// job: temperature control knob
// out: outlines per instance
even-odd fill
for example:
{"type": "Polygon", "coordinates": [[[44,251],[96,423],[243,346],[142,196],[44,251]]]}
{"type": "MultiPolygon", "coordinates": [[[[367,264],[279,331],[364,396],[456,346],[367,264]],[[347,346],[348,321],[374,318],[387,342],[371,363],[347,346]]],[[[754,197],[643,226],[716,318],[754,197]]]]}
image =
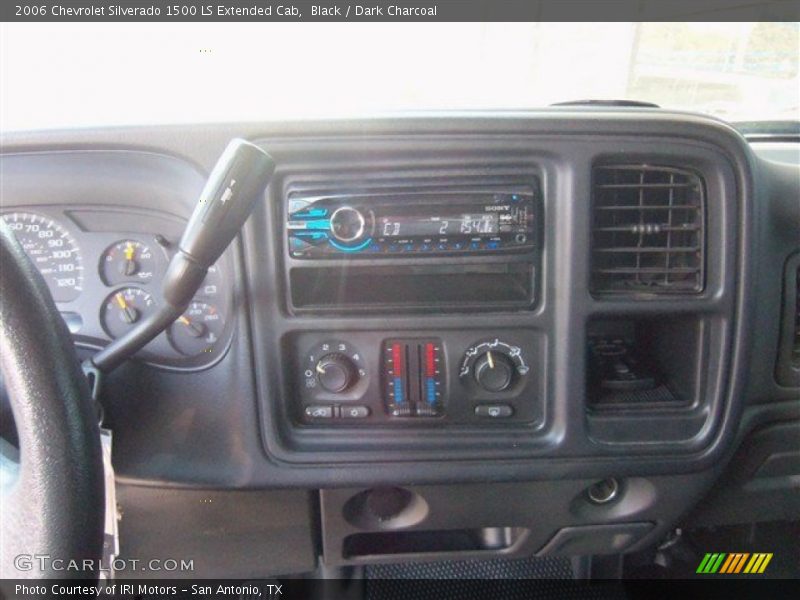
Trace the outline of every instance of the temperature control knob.
{"type": "Polygon", "coordinates": [[[330,230],[333,236],[338,240],[346,243],[356,241],[364,235],[366,228],[366,220],[363,214],[358,210],[349,206],[342,206],[334,211],[330,219],[330,230]]]}
{"type": "Polygon", "coordinates": [[[358,375],[356,366],[350,358],[340,353],[332,353],[324,356],[318,361],[315,368],[317,380],[322,388],[327,391],[333,393],[340,393],[345,391],[353,385],[357,379],[358,375]]]}
{"type": "Polygon", "coordinates": [[[487,392],[493,394],[514,391],[522,386],[528,375],[530,368],[523,354],[521,347],[505,342],[497,338],[476,343],[467,349],[459,367],[459,375],[462,381],[471,391],[479,396],[487,392]]]}
{"type": "Polygon", "coordinates": [[[505,353],[489,350],[478,357],[475,362],[473,369],[475,379],[479,386],[489,392],[500,392],[509,388],[513,382],[515,367],[511,360],[505,353]]]}

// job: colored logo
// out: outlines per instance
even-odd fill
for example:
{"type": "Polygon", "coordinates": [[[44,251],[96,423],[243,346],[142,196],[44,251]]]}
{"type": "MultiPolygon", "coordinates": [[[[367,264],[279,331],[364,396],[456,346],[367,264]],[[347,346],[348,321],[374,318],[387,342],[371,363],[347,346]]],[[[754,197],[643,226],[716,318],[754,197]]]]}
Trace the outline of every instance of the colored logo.
{"type": "Polygon", "coordinates": [[[764,573],[773,556],[773,553],[706,553],[696,571],[699,574],[760,574],[764,573]]]}

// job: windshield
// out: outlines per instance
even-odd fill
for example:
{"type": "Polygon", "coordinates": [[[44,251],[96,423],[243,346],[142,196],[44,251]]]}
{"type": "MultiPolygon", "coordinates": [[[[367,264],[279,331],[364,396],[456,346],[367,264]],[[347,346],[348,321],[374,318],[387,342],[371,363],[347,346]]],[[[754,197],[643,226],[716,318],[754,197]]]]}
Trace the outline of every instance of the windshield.
{"type": "Polygon", "coordinates": [[[557,102],[588,99],[626,99],[652,102],[666,108],[706,112],[731,121],[798,120],[800,110],[799,23],[461,23],[457,24],[333,23],[138,24],[114,23],[81,24],[17,23],[2,25],[2,71],[0,75],[0,126],[5,130],[98,126],[362,116],[397,111],[539,108],[557,102]]]}

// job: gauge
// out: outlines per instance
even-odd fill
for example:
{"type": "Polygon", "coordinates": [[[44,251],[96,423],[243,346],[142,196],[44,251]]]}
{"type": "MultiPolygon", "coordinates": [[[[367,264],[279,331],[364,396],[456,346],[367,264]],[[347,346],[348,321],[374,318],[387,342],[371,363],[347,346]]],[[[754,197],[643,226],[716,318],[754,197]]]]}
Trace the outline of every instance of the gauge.
{"type": "Polygon", "coordinates": [[[216,306],[205,302],[193,301],[184,313],[169,327],[169,339],[177,351],[186,356],[197,356],[205,352],[211,352],[215,344],[221,336],[224,322],[216,306]]]}
{"type": "Polygon", "coordinates": [[[107,298],[102,309],[101,319],[105,330],[108,335],[115,339],[125,334],[137,324],[156,310],[156,303],[150,294],[141,289],[133,287],[127,287],[116,291],[107,298]]]}
{"type": "Polygon", "coordinates": [[[458,375],[466,380],[472,379],[477,386],[485,392],[498,393],[511,389],[516,383],[527,375],[530,369],[523,356],[520,348],[497,339],[477,343],[467,349],[461,363],[458,375]]]}
{"type": "Polygon", "coordinates": [[[83,267],[80,252],[75,240],[64,227],[48,217],[24,212],[14,212],[2,217],[12,230],[25,251],[44,278],[55,302],[69,302],[78,298],[83,286],[83,267]]]}
{"type": "Polygon", "coordinates": [[[112,286],[127,282],[137,282],[146,283],[152,280],[156,266],[154,256],[149,247],[137,241],[128,239],[120,241],[112,245],[103,253],[100,263],[100,273],[103,280],[107,285],[112,286]]]}

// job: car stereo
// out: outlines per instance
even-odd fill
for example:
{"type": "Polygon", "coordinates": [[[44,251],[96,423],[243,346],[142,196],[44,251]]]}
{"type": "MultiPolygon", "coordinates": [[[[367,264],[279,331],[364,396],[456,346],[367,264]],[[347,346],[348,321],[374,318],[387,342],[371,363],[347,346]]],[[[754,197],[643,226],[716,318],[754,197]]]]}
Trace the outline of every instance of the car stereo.
{"type": "Polygon", "coordinates": [[[494,188],[450,189],[425,192],[390,192],[320,195],[289,194],[286,223],[290,256],[300,259],[340,258],[344,256],[361,257],[392,257],[452,254],[483,254],[527,251],[535,247],[539,200],[537,188],[530,186],[494,188]]]}

